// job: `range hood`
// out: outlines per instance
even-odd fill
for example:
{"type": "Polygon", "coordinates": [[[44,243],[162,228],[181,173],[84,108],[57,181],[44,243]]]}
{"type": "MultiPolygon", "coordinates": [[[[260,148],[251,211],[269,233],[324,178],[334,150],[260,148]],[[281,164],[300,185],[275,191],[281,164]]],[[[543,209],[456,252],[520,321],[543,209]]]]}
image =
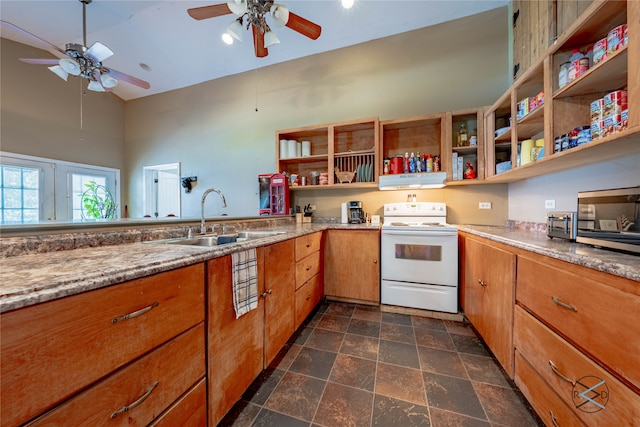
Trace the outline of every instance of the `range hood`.
{"type": "Polygon", "coordinates": [[[381,175],[379,178],[379,190],[385,190],[419,189],[437,188],[441,188],[445,186],[446,180],[446,172],[428,172],[426,173],[419,173],[397,174],[381,175]]]}

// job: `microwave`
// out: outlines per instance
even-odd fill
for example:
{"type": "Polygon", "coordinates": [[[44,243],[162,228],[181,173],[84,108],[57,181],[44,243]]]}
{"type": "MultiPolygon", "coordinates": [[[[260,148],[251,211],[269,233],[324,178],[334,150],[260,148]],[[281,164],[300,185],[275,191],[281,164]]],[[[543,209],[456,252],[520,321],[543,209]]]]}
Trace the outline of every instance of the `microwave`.
{"type": "Polygon", "coordinates": [[[577,230],[576,241],[582,243],[604,248],[612,249],[640,254],[640,186],[627,188],[582,192],[578,192],[577,230]]]}

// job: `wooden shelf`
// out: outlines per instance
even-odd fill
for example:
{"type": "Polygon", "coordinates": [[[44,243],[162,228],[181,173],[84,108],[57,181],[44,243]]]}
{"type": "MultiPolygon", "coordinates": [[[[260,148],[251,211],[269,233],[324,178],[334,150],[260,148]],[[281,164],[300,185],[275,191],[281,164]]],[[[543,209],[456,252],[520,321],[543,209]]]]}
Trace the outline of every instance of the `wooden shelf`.
{"type": "Polygon", "coordinates": [[[321,161],[328,161],[328,155],[312,155],[310,156],[301,157],[285,158],[279,160],[281,164],[290,164],[305,163],[309,163],[321,161]]]}

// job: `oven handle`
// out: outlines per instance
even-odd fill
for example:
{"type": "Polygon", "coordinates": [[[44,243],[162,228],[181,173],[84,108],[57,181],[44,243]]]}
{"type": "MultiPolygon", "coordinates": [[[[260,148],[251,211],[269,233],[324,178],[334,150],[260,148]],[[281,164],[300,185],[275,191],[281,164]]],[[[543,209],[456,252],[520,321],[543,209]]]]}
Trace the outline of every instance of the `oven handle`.
{"type": "Polygon", "coordinates": [[[446,236],[457,236],[457,231],[440,231],[436,230],[428,231],[420,230],[408,231],[386,230],[382,229],[382,235],[389,235],[412,236],[425,236],[425,237],[429,236],[433,237],[446,236]]]}

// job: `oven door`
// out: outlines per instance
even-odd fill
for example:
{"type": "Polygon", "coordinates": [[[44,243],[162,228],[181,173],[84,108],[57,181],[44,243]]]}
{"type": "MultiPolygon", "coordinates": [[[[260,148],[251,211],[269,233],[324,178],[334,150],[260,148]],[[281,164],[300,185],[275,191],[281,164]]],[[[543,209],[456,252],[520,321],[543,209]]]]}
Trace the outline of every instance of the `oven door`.
{"type": "Polygon", "coordinates": [[[457,231],[419,230],[399,230],[383,228],[381,235],[381,274],[383,280],[451,286],[458,286],[458,244],[457,231]]]}

